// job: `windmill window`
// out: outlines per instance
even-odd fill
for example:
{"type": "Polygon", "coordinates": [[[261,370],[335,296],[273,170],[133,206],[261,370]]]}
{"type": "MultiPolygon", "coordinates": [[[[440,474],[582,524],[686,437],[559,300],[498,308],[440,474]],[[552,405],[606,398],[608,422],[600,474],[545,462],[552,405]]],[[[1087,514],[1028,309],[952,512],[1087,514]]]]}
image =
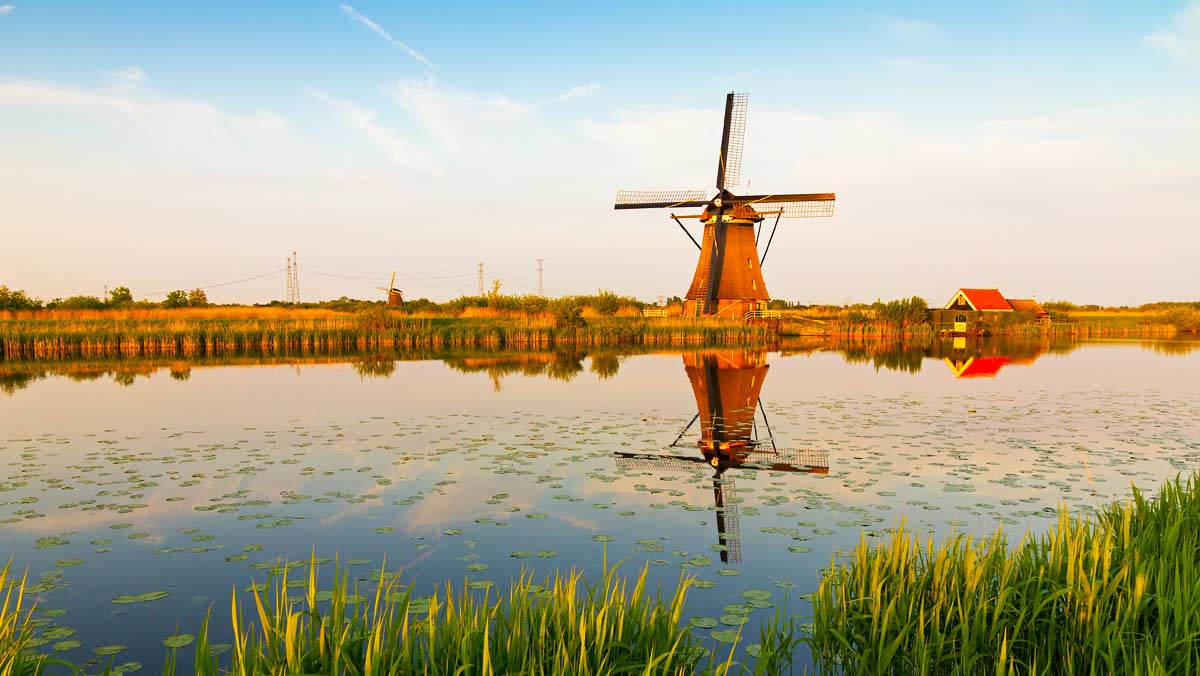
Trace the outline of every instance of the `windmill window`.
{"type": "Polygon", "coordinates": [[[752,285],[752,289],[757,290],[757,285],[756,280],[751,279],[752,285]]]}
{"type": "Polygon", "coordinates": [[[748,269],[753,269],[753,259],[751,258],[747,258],[746,260],[748,269]]]}

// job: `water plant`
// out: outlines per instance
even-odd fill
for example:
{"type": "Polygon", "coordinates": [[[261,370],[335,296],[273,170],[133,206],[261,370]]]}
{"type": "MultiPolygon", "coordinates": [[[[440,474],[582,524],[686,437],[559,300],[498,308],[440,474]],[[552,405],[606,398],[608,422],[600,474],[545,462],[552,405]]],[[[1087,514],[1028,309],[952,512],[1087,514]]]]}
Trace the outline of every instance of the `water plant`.
{"type": "Polygon", "coordinates": [[[25,607],[27,592],[27,575],[17,579],[11,574],[11,561],[0,570],[0,593],[2,597],[0,604],[0,676],[37,676],[45,670],[46,658],[35,651],[33,644],[35,640],[34,610],[33,606],[25,607]]]}
{"type": "Polygon", "coordinates": [[[737,344],[766,345],[776,338],[773,329],[736,320],[697,318],[598,317],[581,324],[561,325],[551,316],[464,318],[408,315],[373,307],[369,312],[355,314],[313,310],[248,313],[214,309],[147,312],[112,311],[65,318],[47,314],[0,320],[0,359],[61,359],[65,357],[120,356],[202,356],[247,354],[302,355],[426,348],[544,349],[559,346],[579,347],[617,345],[682,346],[737,344]]]}
{"type": "MultiPolygon", "coordinates": [[[[231,619],[234,639],[227,664],[220,664],[209,641],[208,617],[195,637],[195,675],[334,674],[691,674],[699,672],[721,675],[749,668],[733,662],[733,646],[723,660],[680,620],[690,579],[682,577],[673,593],[666,597],[646,589],[647,566],[635,579],[624,578],[604,560],[599,579],[588,584],[579,570],[555,574],[538,584],[525,572],[503,592],[487,580],[467,583],[457,590],[449,584],[438,586],[430,596],[414,597],[411,588],[399,584],[399,575],[380,569],[380,583],[371,595],[360,595],[347,570],[336,566],[331,590],[319,590],[315,561],[309,567],[303,599],[288,598],[287,566],[265,593],[253,590],[253,609],[245,610],[234,592],[231,619]]],[[[761,655],[753,673],[779,673],[791,664],[791,648],[797,643],[791,622],[780,613],[763,631],[762,648],[789,650],[785,655],[755,650],[761,655]]],[[[174,647],[169,653],[164,673],[174,674],[179,660],[174,647]]]]}
{"type": "Polygon", "coordinates": [[[1144,674],[1196,673],[1200,668],[1200,481],[1199,472],[1184,482],[1178,478],[1165,484],[1155,499],[1148,499],[1135,489],[1130,500],[1109,505],[1092,517],[1072,516],[1060,508],[1056,525],[1042,536],[1026,536],[1011,548],[1003,529],[984,539],[952,534],[939,545],[921,538],[902,523],[887,540],[873,547],[863,538],[846,561],[835,559],[813,599],[813,627],[807,639],[818,665],[836,674],[981,674],[985,673],[1144,674]]]}

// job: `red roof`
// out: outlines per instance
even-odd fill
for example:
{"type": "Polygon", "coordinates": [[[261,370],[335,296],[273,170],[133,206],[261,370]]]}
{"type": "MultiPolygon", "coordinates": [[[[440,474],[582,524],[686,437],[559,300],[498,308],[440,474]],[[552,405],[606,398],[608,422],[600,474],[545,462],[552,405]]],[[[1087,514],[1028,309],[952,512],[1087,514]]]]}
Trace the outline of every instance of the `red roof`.
{"type": "Polygon", "coordinates": [[[965,295],[970,303],[975,309],[980,311],[989,310],[1012,310],[1012,307],[998,289],[971,289],[963,288],[959,290],[965,295]]]}
{"type": "Polygon", "coordinates": [[[962,371],[957,373],[957,378],[990,377],[994,377],[1002,367],[1010,361],[1010,358],[1005,356],[997,356],[995,357],[977,357],[969,361],[969,362],[962,371]]]}

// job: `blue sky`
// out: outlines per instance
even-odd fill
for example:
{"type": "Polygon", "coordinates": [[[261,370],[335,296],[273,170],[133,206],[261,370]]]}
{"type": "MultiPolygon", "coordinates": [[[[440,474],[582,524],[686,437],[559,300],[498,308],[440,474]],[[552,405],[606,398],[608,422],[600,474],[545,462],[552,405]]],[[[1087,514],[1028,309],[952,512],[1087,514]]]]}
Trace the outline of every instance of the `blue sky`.
{"type": "MultiPolygon", "coordinates": [[[[999,286],[1010,294],[1116,303],[1200,297],[1193,252],[1200,248],[1200,3],[661,3],[304,3],[62,2],[0,0],[0,282],[48,298],[127,284],[137,295],[239,279],[280,268],[287,251],[300,249],[305,297],[370,296],[394,269],[408,295],[444,298],[474,291],[477,260],[512,293],[534,290],[536,258],[546,257],[546,291],[556,294],[610,289],[644,298],[683,293],[695,264],[694,250],[663,214],[610,210],[616,188],[705,188],[712,180],[724,92],[751,93],[744,176],[762,190],[839,192],[834,219],[785,223],[764,271],[772,295],[811,303],[919,294],[938,302],[958,286],[999,286]]],[[[213,300],[262,301],[283,295],[280,276],[211,290],[213,300]]]]}

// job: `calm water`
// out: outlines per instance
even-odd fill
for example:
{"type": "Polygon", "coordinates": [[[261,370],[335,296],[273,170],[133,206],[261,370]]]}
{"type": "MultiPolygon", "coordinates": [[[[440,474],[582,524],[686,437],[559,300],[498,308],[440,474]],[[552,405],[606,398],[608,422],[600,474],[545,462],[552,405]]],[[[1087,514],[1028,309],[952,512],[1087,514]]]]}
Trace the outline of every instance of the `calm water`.
{"type": "MultiPolygon", "coordinates": [[[[763,590],[801,617],[830,557],[855,545],[864,530],[873,538],[901,520],[932,532],[1045,529],[1059,503],[1084,510],[1200,464],[1200,343],[1113,341],[1084,344],[945,344],[922,350],[811,349],[769,353],[739,350],[638,355],[470,355],[441,360],[290,365],[76,364],[0,367],[0,554],[35,579],[48,649],[80,664],[105,645],[125,645],[114,661],[159,669],[167,635],[194,631],[211,605],[222,642],[231,592],[265,580],[279,559],[351,559],[365,589],[384,560],[424,593],[443,580],[507,582],[522,570],[597,569],[603,549],[633,572],[649,563],[653,581],[673,587],[683,569],[703,580],[688,600],[701,634],[724,638],[745,590],[763,590]],[[157,591],[157,600],[114,604],[157,591]]],[[[775,611],[754,608],[751,624],[775,611]]]]}

